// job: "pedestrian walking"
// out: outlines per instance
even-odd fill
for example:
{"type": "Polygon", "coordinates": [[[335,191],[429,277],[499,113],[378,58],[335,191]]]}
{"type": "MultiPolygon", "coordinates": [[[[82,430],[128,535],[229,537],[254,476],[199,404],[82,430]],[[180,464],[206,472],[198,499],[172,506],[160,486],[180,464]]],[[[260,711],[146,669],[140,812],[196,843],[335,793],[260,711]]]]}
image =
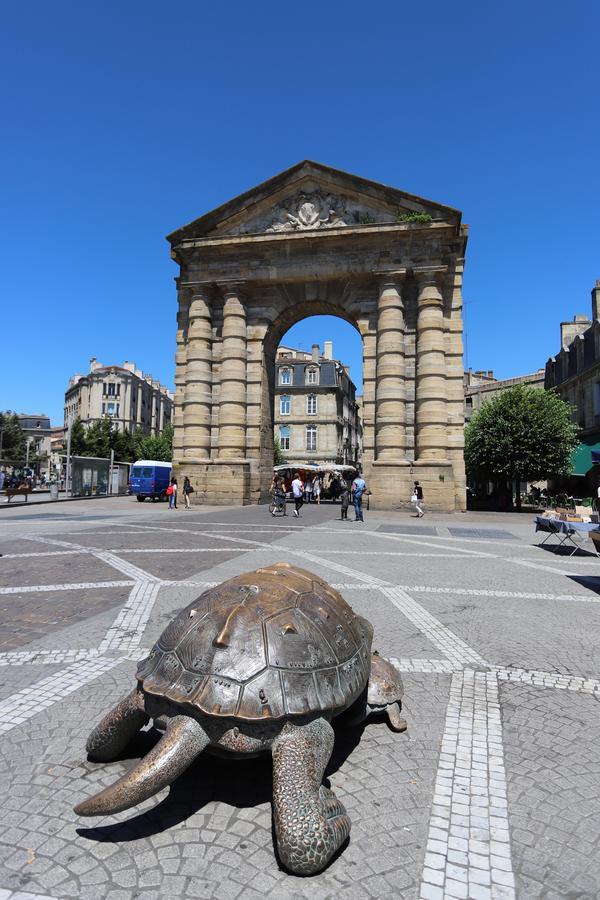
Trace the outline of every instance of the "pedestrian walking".
{"type": "Polygon", "coordinates": [[[341,520],[348,521],[347,517],[350,500],[350,490],[347,483],[344,483],[340,496],[341,502],[341,520]]]}
{"type": "Polygon", "coordinates": [[[311,503],[313,492],[313,485],[311,479],[307,478],[304,489],[304,500],[307,504],[311,503]]]}
{"type": "Polygon", "coordinates": [[[169,499],[169,509],[177,509],[177,479],[174,477],[172,477],[169,485],[166,490],[166,493],[169,499]]]}
{"type": "Polygon", "coordinates": [[[322,483],[320,478],[317,474],[314,479],[312,485],[312,489],[315,502],[320,505],[320,500],[322,489],[322,483]]]}
{"type": "Polygon", "coordinates": [[[351,493],[355,512],[355,522],[364,522],[362,504],[364,494],[367,488],[366,483],[359,472],[352,483],[351,493]]]}
{"type": "Polygon", "coordinates": [[[188,476],[184,477],[183,489],[185,509],[191,509],[190,494],[194,492],[194,489],[192,485],[188,476]]]}
{"type": "Polygon", "coordinates": [[[294,515],[295,517],[299,517],[301,508],[303,504],[304,489],[304,485],[300,477],[299,473],[295,473],[292,483],[292,490],[295,504],[294,515]]]}
{"type": "Polygon", "coordinates": [[[422,517],[424,514],[422,507],[424,498],[423,490],[419,482],[420,481],[414,481],[413,489],[413,493],[411,497],[411,501],[414,505],[416,510],[416,517],[422,517]]]}

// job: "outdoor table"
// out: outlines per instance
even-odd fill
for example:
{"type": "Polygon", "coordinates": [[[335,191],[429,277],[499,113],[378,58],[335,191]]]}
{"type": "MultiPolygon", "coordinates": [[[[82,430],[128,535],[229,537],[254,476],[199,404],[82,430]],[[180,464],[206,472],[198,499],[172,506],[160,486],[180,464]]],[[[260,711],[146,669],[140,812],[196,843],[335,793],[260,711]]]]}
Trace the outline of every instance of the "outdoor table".
{"type": "MultiPolygon", "coordinates": [[[[570,555],[573,555],[581,546],[576,542],[581,534],[581,542],[593,532],[600,532],[600,525],[593,523],[575,522],[541,516],[537,516],[533,519],[536,525],[536,531],[547,532],[547,537],[537,546],[542,546],[553,535],[559,539],[555,549],[561,546],[568,541],[573,545],[573,549],[570,555]]],[[[600,556],[593,541],[594,551],[600,556]]]]}

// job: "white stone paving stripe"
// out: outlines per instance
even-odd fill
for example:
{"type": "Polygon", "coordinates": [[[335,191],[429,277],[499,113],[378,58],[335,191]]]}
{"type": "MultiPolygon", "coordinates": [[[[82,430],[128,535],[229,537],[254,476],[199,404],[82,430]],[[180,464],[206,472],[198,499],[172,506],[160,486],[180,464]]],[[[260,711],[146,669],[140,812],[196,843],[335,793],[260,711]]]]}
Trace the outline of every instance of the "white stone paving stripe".
{"type": "Polygon", "coordinates": [[[140,642],[161,586],[160,581],[148,582],[138,582],[132,590],[128,600],[107,632],[99,648],[100,653],[105,653],[112,650],[128,653],[137,648],[140,642]]]}
{"type": "Polygon", "coordinates": [[[519,668],[507,667],[493,667],[499,680],[507,682],[525,684],[537,687],[550,688],[590,694],[600,700],[600,680],[593,678],[569,674],[544,672],[536,670],[527,670],[519,668]]]}
{"type": "MultiPolygon", "coordinates": [[[[109,553],[118,553],[122,555],[135,554],[211,553],[273,552],[273,546],[263,547],[211,548],[205,547],[183,548],[124,548],[117,550],[110,550],[109,553]]],[[[456,553],[429,552],[374,551],[351,549],[341,549],[307,548],[307,552],[316,552],[326,555],[373,556],[412,557],[445,558],[457,558],[456,553]]],[[[93,556],[98,556],[98,552],[94,552],[93,556]]]]}
{"type": "Polygon", "coordinates": [[[409,596],[406,592],[398,588],[382,587],[381,591],[424,635],[433,644],[459,669],[464,665],[487,666],[485,661],[461,639],[409,596]]]}
{"type": "Polygon", "coordinates": [[[548,594],[550,593],[522,592],[451,587],[443,587],[423,585],[398,585],[400,589],[410,593],[453,594],[463,596],[473,596],[522,599],[533,599],[578,602],[600,603],[600,596],[594,595],[548,594]]]}
{"type": "Polygon", "coordinates": [[[0,702],[0,735],[23,723],[111,669],[122,662],[121,658],[99,658],[79,661],[69,667],[27,687],[0,702]]]}
{"type": "Polygon", "coordinates": [[[457,667],[448,659],[418,658],[400,658],[390,657],[389,660],[395,668],[402,672],[411,673],[450,673],[457,671],[457,667]]]}
{"type": "Polygon", "coordinates": [[[17,651],[8,651],[0,653],[0,666],[17,666],[29,664],[57,664],[98,657],[101,652],[97,649],[59,650],[37,649],[39,650],[17,651]]]}
{"type": "Polygon", "coordinates": [[[478,900],[514,900],[516,895],[512,866],[507,805],[507,793],[497,677],[495,673],[466,671],[453,673],[434,794],[420,893],[421,900],[443,900],[447,898],[474,898],[478,900]]]}
{"type": "Polygon", "coordinates": [[[36,557],[51,557],[71,555],[81,554],[85,552],[92,552],[76,549],[72,549],[70,550],[46,551],[3,554],[3,559],[31,558],[36,557]]]}
{"type": "Polygon", "coordinates": [[[128,580],[95,582],[86,582],[59,584],[35,585],[12,587],[6,587],[0,588],[0,594],[41,593],[53,591],[62,591],[86,589],[99,589],[128,586],[132,585],[132,579],[128,580]]]}
{"type": "Polygon", "coordinates": [[[142,569],[135,566],[131,563],[120,559],[114,552],[108,551],[100,551],[93,554],[96,557],[124,574],[128,575],[133,578],[141,581],[156,582],[161,581],[157,577],[149,573],[142,569]]]}

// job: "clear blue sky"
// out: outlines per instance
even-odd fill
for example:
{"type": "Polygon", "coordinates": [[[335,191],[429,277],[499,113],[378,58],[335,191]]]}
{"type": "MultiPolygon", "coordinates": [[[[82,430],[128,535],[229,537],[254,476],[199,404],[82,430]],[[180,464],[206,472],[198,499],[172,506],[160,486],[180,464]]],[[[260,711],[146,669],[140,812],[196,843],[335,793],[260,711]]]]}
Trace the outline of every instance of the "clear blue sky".
{"type": "MultiPolygon", "coordinates": [[[[3,313],[0,359],[0,408],[47,413],[60,424],[66,380],[93,356],[108,364],[128,359],[172,385],[175,323],[174,266],[164,237],[168,232],[303,158],[311,158],[461,209],[470,228],[465,288],[469,365],[507,376],[537,369],[558,347],[558,321],[589,310],[589,291],[600,274],[599,243],[600,116],[597,49],[600,9],[597,2],[399,2],[209,3],[106,2],[34,2],[3,4],[0,56],[2,207],[0,285],[3,313]]],[[[342,337],[328,328],[313,339],[332,337],[343,356],[342,337]]]]}

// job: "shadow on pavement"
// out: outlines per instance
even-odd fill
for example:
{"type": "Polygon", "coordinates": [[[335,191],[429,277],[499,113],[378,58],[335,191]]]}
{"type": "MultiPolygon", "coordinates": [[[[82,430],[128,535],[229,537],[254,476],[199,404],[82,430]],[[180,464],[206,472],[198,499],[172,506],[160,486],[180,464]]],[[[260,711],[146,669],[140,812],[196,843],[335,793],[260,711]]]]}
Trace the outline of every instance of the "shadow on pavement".
{"type": "MultiPolygon", "coordinates": [[[[76,829],[78,836],[91,841],[121,843],[155,835],[185,821],[210,802],[223,802],[235,808],[246,808],[268,803],[272,801],[272,768],[270,755],[249,759],[219,758],[206,753],[202,755],[172,784],[168,795],[154,807],[123,822],[86,828],[82,827],[76,829]]],[[[333,753],[325,774],[325,785],[330,787],[329,779],[343,764],[360,741],[365,725],[349,728],[338,725],[335,729],[336,736],[333,753]]],[[[141,758],[156,744],[161,734],[153,728],[146,732],[141,732],[114,762],[141,758]]],[[[123,772],[115,772],[114,780],[120,777],[123,772]]],[[[106,764],[94,764],[94,770],[106,764]]]]}

